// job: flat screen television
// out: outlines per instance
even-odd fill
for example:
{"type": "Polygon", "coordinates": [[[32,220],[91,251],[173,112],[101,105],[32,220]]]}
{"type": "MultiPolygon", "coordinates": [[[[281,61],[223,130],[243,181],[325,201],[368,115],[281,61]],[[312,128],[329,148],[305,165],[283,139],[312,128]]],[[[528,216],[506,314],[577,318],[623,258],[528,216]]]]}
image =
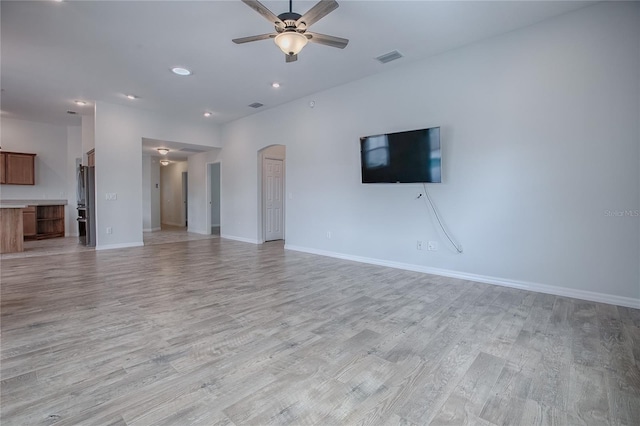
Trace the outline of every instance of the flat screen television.
{"type": "Polygon", "coordinates": [[[441,183],[441,160],[440,127],[423,129],[371,136],[360,137],[361,157],[362,183],[441,183]]]}

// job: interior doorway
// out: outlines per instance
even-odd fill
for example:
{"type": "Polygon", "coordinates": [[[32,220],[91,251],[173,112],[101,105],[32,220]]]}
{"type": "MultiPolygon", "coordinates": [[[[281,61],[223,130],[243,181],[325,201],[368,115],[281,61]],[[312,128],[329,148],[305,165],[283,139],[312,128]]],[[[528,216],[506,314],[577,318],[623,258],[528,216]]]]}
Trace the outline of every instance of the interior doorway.
{"type": "Polygon", "coordinates": [[[284,190],[283,169],[283,160],[277,159],[265,158],[263,164],[263,191],[264,209],[263,213],[265,241],[284,240],[284,203],[283,194],[284,190]]]}
{"type": "Polygon", "coordinates": [[[188,197],[188,165],[187,161],[172,161],[169,165],[160,167],[160,190],[161,222],[163,229],[165,226],[178,227],[186,230],[188,214],[188,207],[187,203],[188,197]]]}
{"type": "Polygon", "coordinates": [[[274,145],[265,148],[259,151],[259,189],[259,210],[258,214],[259,220],[259,240],[263,242],[281,240],[285,240],[285,199],[286,147],[283,145],[274,145]]]}

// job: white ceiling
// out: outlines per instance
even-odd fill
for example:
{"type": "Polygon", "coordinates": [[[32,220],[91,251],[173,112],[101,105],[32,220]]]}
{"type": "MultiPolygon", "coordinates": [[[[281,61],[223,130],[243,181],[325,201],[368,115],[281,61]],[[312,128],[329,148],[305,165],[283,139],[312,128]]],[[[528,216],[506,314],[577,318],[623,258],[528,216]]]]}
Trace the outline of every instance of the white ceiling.
{"type": "Polygon", "coordinates": [[[209,151],[218,150],[221,148],[210,148],[197,145],[182,143],[183,142],[168,141],[146,138],[142,138],[142,151],[143,155],[155,156],[172,161],[186,161],[189,155],[209,151]],[[163,155],[159,154],[157,149],[164,148],[169,149],[168,153],[163,155]]]}
{"type": "MultiPolygon", "coordinates": [[[[310,43],[301,53],[297,62],[288,64],[271,39],[236,46],[230,39],[271,32],[273,28],[267,21],[240,1],[11,1],[1,0],[1,109],[4,116],[65,125],[79,124],[80,119],[65,113],[70,109],[82,114],[92,114],[92,104],[80,108],[72,102],[77,99],[123,104],[160,112],[185,120],[208,120],[223,123],[373,74],[385,71],[480,40],[520,28],[593,3],[584,1],[500,1],[496,2],[476,1],[368,1],[338,0],[340,7],[312,26],[312,31],[348,38],[351,43],[343,50],[310,43]],[[405,57],[382,66],[373,58],[394,50],[400,51],[405,57]],[[174,76],[169,69],[177,64],[193,69],[194,75],[187,77],[174,76]],[[255,101],[266,105],[258,110],[247,107],[255,101]],[[127,92],[141,97],[133,102],[125,98],[127,92]],[[270,84],[279,81],[283,87],[274,90],[270,84]],[[207,119],[202,116],[206,109],[215,114],[207,119]]],[[[288,1],[266,0],[262,3],[277,15],[288,10],[288,1]]],[[[293,1],[293,10],[302,14],[314,5],[314,1],[293,1]]]]}

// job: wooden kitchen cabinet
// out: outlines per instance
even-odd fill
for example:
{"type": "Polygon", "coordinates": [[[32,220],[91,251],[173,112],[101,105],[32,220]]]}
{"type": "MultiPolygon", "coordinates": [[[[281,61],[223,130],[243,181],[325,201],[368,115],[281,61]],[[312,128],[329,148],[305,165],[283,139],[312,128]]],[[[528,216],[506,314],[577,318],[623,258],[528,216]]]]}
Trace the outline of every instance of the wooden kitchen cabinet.
{"type": "Polygon", "coordinates": [[[0,160],[0,183],[4,184],[25,185],[35,185],[35,158],[36,154],[9,152],[5,151],[1,153],[0,160]]]}
{"type": "Polygon", "coordinates": [[[6,169],[5,165],[6,161],[6,153],[2,152],[0,152],[0,184],[5,184],[6,182],[6,174],[5,169],[6,169]]]}
{"type": "Polygon", "coordinates": [[[22,209],[23,215],[23,234],[25,239],[34,239],[36,236],[36,206],[29,206],[22,209]]]}

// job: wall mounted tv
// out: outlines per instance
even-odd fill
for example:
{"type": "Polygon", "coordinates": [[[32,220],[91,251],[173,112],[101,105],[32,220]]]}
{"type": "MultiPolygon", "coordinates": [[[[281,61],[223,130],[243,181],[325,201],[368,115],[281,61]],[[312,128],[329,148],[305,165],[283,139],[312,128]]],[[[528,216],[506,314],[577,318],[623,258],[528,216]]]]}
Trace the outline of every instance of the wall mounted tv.
{"type": "Polygon", "coordinates": [[[441,183],[441,160],[440,127],[433,127],[424,129],[364,137],[360,138],[361,156],[362,183],[441,183]]]}

